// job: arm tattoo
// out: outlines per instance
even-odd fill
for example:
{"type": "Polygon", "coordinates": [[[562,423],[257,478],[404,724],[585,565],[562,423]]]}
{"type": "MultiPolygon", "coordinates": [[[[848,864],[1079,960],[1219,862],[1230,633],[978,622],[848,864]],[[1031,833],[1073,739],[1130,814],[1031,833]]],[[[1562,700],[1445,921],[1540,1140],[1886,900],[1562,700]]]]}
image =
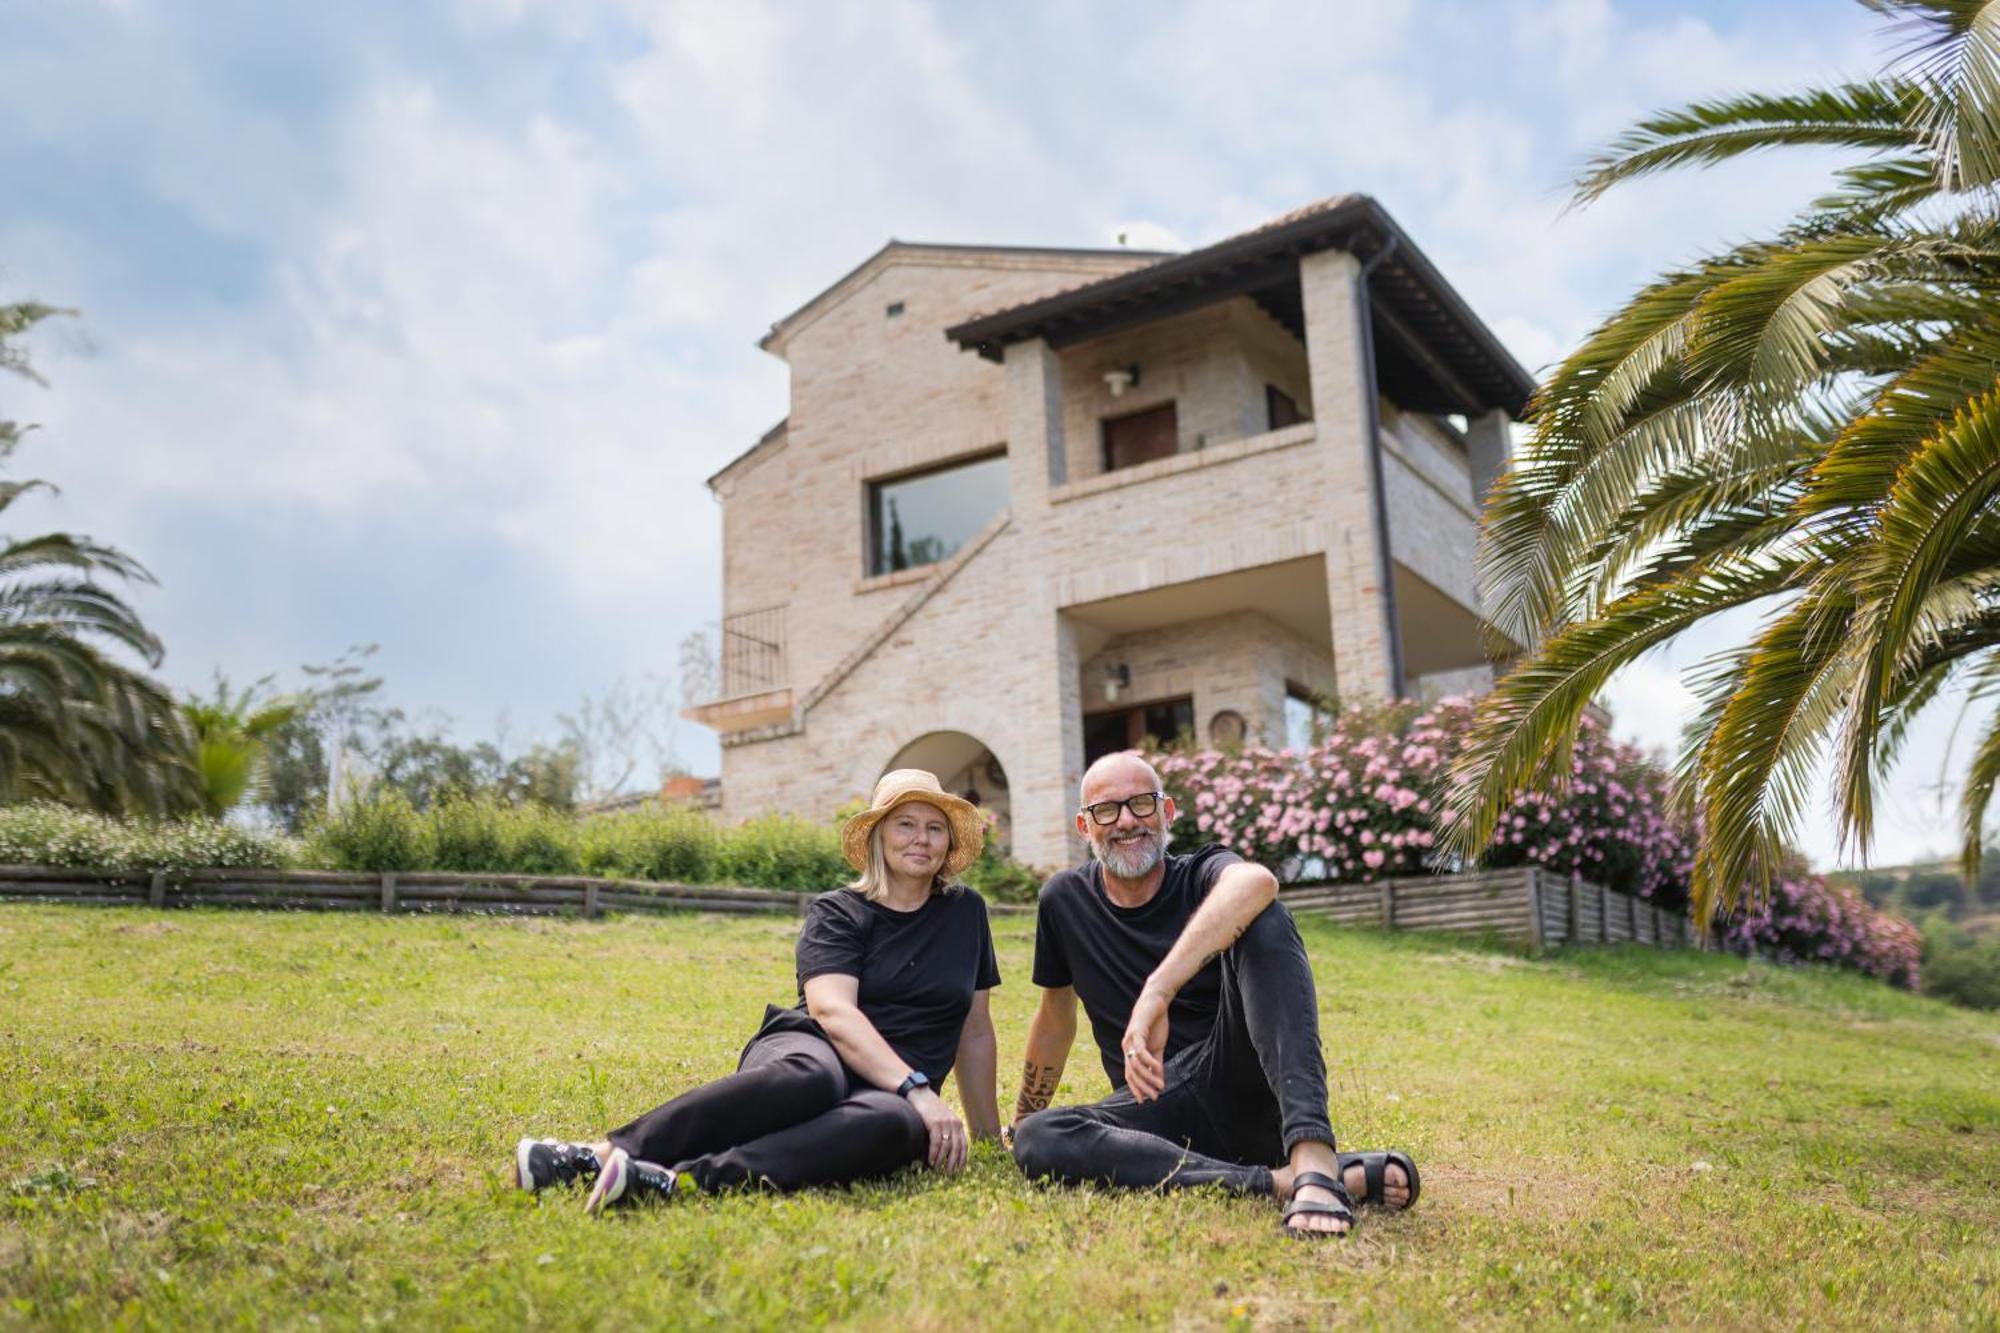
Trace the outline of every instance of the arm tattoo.
{"type": "Polygon", "coordinates": [[[1016,1105],[1016,1120],[1023,1118],[1048,1106],[1058,1086],[1062,1069],[1061,1064],[1039,1065],[1031,1061],[1024,1066],[1023,1078],[1016,1105]]]}

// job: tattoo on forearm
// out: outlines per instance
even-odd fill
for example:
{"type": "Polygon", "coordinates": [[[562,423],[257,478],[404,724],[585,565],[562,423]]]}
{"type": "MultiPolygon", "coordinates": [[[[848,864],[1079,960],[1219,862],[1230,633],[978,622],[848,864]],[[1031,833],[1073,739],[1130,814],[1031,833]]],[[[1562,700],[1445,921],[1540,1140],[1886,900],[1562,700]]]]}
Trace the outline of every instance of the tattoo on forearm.
{"type": "Polygon", "coordinates": [[[1022,1082],[1016,1105],[1016,1120],[1046,1108],[1056,1092],[1062,1069],[1061,1064],[1039,1065],[1031,1060],[1025,1064],[1022,1082]]]}

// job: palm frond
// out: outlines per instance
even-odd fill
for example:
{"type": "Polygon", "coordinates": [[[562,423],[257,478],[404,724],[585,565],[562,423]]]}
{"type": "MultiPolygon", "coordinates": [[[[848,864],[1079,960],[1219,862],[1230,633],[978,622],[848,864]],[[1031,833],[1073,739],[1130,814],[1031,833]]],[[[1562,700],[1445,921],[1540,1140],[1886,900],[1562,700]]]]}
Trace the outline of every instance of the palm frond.
{"type": "Polygon", "coordinates": [[[1587,162],[1576,187],[1575,204],[1589,203],[1617,184],[1672,168],[1713,164],[1775,147],[1812,145],[1845,147],[1873,153],[1919,154],[1927,146],[1911,123],[1925,108],[1922,90],[1908,82],[1870,81],[1789,95],[1748,94],[1692,104],[1684,109],[1657,113],[1639,122],[1587,162]]]}

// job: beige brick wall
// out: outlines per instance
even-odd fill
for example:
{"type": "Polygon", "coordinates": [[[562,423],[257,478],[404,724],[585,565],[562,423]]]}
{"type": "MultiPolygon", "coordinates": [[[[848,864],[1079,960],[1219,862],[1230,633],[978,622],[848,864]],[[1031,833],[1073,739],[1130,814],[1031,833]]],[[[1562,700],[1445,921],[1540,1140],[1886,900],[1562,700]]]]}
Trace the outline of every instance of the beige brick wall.
{"type": "Polygon", "coordinates": [[[1241,612],[1116,636],[1084,662],[1079,683],[1087,714],[1186,696],[1193,698],[1198,741],[1212,744],[1211,723],[1218,711],[1231,710],[1243,715],[1250,737],[1274,745],[1283,744],[1283,705],[1289,680],[1329,694],[1333,686],[1333,657],[1325,645],[1314,645],[1262,613],[1241,612]],[[1126,665],[1132,681],[1114,704],[1106,701],[1102,687],[1107,666],[1126,665]]]}

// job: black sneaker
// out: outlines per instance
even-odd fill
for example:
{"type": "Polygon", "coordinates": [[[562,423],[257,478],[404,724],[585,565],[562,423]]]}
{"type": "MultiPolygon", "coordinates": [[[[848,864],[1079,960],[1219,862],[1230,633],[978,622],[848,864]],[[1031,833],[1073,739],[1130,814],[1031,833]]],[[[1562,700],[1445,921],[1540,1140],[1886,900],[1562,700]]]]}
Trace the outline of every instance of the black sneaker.
{"type": "Polygon", "coordinates": [[[678,1173],[657,1164],[632,1158],[621,1148],[616,1148],[603,1166],[586,1204],[586,1211],[594,1215],[617,1202],[638,1199],[650,1199],[662,1202],[671,1201],[675,1196],[679,1181],[678,1173]]]}
{"type": "Polygon", "coordinates": [[[601,1164],[594,1150],[588,1145],[545,1139],[522,1138],[516,1146],[514,1161],[514,1181],[517,1188],[534,1192],[552,1185],[594,1180],[600,1174],[601,1164]]]}

